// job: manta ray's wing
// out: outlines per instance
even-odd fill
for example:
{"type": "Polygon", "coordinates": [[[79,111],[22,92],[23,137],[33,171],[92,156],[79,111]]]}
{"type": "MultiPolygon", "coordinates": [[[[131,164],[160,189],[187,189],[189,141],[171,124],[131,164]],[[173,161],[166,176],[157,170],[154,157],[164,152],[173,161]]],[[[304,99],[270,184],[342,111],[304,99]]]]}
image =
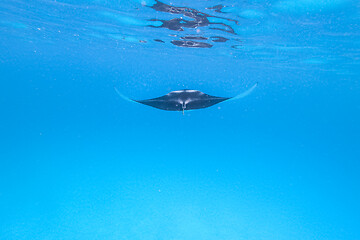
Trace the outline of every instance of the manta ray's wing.
{"type": "Polygon", "coordinates": [[[169,99],[168,95],[156,98],[144,100],[137,100],[131,99],[125,96],[115,87],[114,88],[115,90],[118,95],[123,99],[127,101],[139,103],[150,106],[156,108],[164,110],[173,111],[180,111],[183,109],[182,108],[181,104],[178,103],[169,99]]]}
{"type": "Polygon", "coordinates": [[[135,101],[142,104],[150,106],[156,108],[169,111],[182,111],[182,104],[172,99],[170,99],[168,95],[167,95],[160,97],[151,99],[141,100],[133,100],[135,101]]]}
{"type": "Polygon", "coordinates": [[[198,109],[207,108],[224,101],[227,100],[231,99],[230,98],[224,97],[218,97],[205,94],[204,94],[194,99],[186,104],[186,110],[193,110],[198,109]]]}
{"type": "Polygon", "coordinates": [[[198,98],[196,98],[192,101],[191,101],[186,105],[186,109],[188,110],[205,108],[210,107],[221,102],[226,101],[230,101],[235,100],[246,97],[247,96],[256,88],[258,83],[256,83],[256,84],[246,91],[237,95],[233,97],[220,97],[203,94],[198,98]]]}

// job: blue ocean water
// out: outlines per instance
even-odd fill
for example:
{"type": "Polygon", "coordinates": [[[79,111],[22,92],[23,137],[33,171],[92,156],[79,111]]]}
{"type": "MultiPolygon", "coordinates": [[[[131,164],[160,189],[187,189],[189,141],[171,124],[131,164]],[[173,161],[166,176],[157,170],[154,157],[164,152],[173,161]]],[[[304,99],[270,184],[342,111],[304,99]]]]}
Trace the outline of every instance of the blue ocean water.
{"type": "Polygon", "coordinates": [[[1,0],[0,8],[0,239],[76,239],[80,240],[105,239],[180,239],[289,240],[294,239],[359,240],[360,234],[360,2],[355,0],[213,0],[201,1],[179,0],[170,1],[142,0],[1,0]],[[182,112],[165,111],[126,101],[116,94],[114,87],[129,98],[138,99],[155,98],[179,89],[195,89],[214,96],[231,97],[247,90],[257,82],[257,87],[249,96],[235,101],[224,102],[209,108],[182,112]]]}

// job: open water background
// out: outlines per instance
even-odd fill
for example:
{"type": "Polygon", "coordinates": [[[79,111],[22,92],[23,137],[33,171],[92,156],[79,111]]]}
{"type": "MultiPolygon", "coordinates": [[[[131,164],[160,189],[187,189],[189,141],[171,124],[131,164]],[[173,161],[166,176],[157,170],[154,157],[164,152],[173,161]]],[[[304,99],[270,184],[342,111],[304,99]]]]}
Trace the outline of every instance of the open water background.
{"type": "Polygon", "coordinates": [[[151,239],[248,239],[295,239],[358,240],[360,216],[360,83],[360,3],[354,0],[297,0],[198,1],[182,0],[158,2],[147,1],[1,0],[0,8],[0,239],[85,239],[151,239]],[[222,103],[206,109],[184,112],[168,112],[125,101],[114,92],[114,85],[126,96],[136,99],[154,98],[178,89],[196,89],[215,96],[236,96],[257,82],[258,86],[251,95],[237,101],[222,103]],[[197,48],[178,46],[189,41],[206,43],[197,48]],[[170,6],[165,12],[156,7],[161,3],[170,6]],[[212,24],[202,26],[204,13],[212,24]],[[219,37],[226,38],[226,42],[219,42],[219,37]],[[190,36],[205,39],[185,39],[190,36]],[[178,19],[176,26],[170,19],[178,19]],[[196,15],[193,19],[187,13],[196,15]]]}

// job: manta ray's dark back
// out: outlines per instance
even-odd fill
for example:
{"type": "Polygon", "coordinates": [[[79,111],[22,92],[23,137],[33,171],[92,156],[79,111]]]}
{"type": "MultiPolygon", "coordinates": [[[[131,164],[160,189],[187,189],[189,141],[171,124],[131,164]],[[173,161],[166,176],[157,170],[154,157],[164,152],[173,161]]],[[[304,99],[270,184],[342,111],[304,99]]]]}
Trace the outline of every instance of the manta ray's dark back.
{"type": "Polygon", "coordinates": [[[173,91],[163,96],[156,98],[144,100],[133,100],[139,103],[154,107],[160,109],[170,111],[177,111],[192,110],[197,109],[206,108],[221,102],[229,99],[230,98],[217,97],[209,95],[199,91],[193,90],[179,90],[177,91],[173,91]]]}
{"type": "Polygon", "coordinates": [[[248,90],[234,97],[220,97],[212,96],[196,90],[183,90],[173,91],[163,96],[155,98],[143,100],[136,100],[130,99],[124,96],[115,88],[116,92],[123,98],[127,100],[133,101],[156,108],[168,111],[178,111],[193,110],[197,109],[206,108],[227,100],[234,99],[238,99],[246,96],[252,92],[257,85],[257,83],[248,90]]]}

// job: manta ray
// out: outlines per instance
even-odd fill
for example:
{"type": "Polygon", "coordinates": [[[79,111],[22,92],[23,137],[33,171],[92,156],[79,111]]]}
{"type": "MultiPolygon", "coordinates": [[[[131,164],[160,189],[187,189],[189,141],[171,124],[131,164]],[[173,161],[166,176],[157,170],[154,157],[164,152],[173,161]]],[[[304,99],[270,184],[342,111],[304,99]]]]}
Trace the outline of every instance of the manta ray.
{"type": "Polygon", "coordinates": [[[137,100],[131,99],[121,94],[115,86],[115,90],[120,97],[128,101],[136,102],[142,104],[147,105],[159,109],[169,111],[182,111],[184,115],[184,111],[191,110],[206,108],[227,100],[234,100],[242,98],[248,95],[257,87],[257,83],[246,91],[240,94],[233,97],[221,97],[213,96],[209,95],[197,90],[192,90],[186,89],[173,91],[163,96],[155,98],[142,100],[137,100]]]}

